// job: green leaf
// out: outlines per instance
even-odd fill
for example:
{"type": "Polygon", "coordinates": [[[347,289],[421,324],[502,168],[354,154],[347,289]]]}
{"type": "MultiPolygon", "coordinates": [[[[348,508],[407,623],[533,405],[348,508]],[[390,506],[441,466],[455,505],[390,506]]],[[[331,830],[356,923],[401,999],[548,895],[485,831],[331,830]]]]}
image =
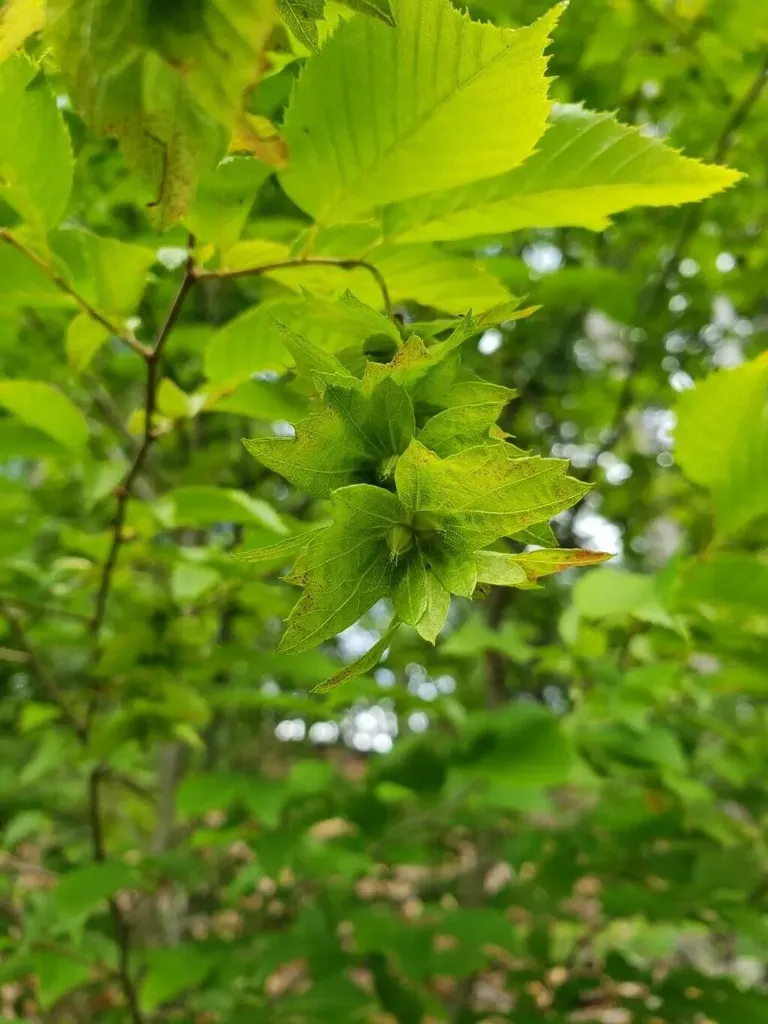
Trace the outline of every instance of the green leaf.
{"type": "Polygon", "coordinates": [[[282,476],[299,489],[317,497],[328,497],[334,488],[343,487],[358,480],[361,469],[368,463],[367,451],[359,437],[348,434],[337,413],[331,409],[325,408],[297,424],[295,438],[262,437],[243,440],[245,447],[258,461],[282,476]]]}
{"type": "Polygon", "coordinates": [[[563,734],[556,716],[541,706],[531,703],[510,702],[501,708],[477,717],[470,731],[472,758],[465,770],[466,774],[510,787],[537,787],[558,785],[568,781],[573,765],[573,755],[570,745],[563,734]]]}
{"type": "Polygon", "coordinates": [[[273,0],[202,0],[192,4],[150,4],[146,9],[144,29],[147,43],[158,52],[174,67],[183,68],[184,78],[193,97],[207,113],[231,129],[245,110],[248,92],[257,84],[263,62],[263,52],[275,21],[275,8],[273,0]]]}
{"type": "Polygon", "coordinates": [[[241,561],[252,563],[256,562],[280,560],[285,561],[297,554],[313,541],[313,535],[322,527],[289,537],[274,544],[268,545],[242,552],[237,552],[233,557],[241,561]]]}
{"type": "Polygon", "coordinates": [[[73,178],[73,160],[69,136],[61,114],[42,77],[29,59],[20,53],[0,64],[0,103],[4,112],[0,125],[0,196],[36,228],[44,231],[59,223],[68,204],[73,178]]]}
{"type": "Polygon", "coordinates": [[[351,625],[378,600],[390,592],[394,567],[385,538],[394,523],[400,522],[404,513],[396,497],[385,490],[367,485],[354,485],[336,490],[333,495],[334,525],[324,531],[300,556],[290,577],[304,587],[304,593],[290,614],[280,648],[283,653],[295,653],[318,644],[351,625]]]}
{"type": "Polygon", "coordinates": [[[160,948],[150,949],[147,953],[148,969],[141,986],[140,995],[141,1006],[146,1011],[152,1013],[164,1003],[174,998],[187,989],[202,985],[222,959],[222,951],[216,948],[189,942],[175,947],[164,949],[160,948]]]}
{"type": "Polygon", "coordinates": [[[391,379],[384,379],[368,393],[363,392],[358,382],[349,377],[350,385],[342,378],[343,383],[327,383],[324,396],[327,404],[298,424],[295,438],[262,437],[244,441],[246,448],[262,463],[283,476],[298,488],[319,497],[327,497],[333,489],[357,482],[387,475],[389,462],[404,451],[415,431],[413,408],[405,390],[391,379]]]}
{"type": "Polygon", "coordinates": [[[85,314],[78,314],[68,325],[65,344],[68,363],[76,375],[80,374],[87,368],[98,351],[110,336],[108,331],[100,324],[85,314]]]}
{"type": "Polygon", "coordinates": [[[697,560],[684,567],[675,597],[682,605],[694,605],[706,613],[714,609],[729,615],[742,626],[747,626],[749,616],[753,615],[762,620],[768,608],[768,564],[746,554],[723,553],[704,560],[697,560]]]}
{"type": "Polygon", "coordinates": [[[552,120],[537,149],[522,166],[506,174],[457,189],[423,197],[391,207],[384,212],[385,233],[410,242],[453,239],[508,232],[533,227],[579,226],[598,231],[608,226],[610,215],[635,206],[663,206],[698,201],[739,181],[741,173],[689,158],[636,128],[620,124],[612,114],[591,112],[575,104],[554,107],[552,120]]]}
{"type": "Polygon", "coordinates": [[[525,570],[516,560],[515,556],[493,551],[477,551],[476,556],[478,571],[478,582],[504,586],[515,586],[520,583],[525,583],[528,578],[525,570]]]}
{"type": "Polygon", "coordinates": [[[85,918],[97,910],[103,901],[114,895],[118,890],[131,887],[134,880],[134,873],[128,865],[120,861],[107,861],[100,863],[96,863],[72,870],[62,877],[55,892],[54,900],[60,915],[67,920],[85,918]]]}
{"type": "Polygon", "coordinates": [[[341,0],[341,2],[351,10],[364,14],[381,21],[385,24],[391,26],[395,26],[396,22],[389,0],[341,0]]]}
{"type": "Polygon", "coordinates": [[[433,573],[427,573],[427,598],[426,607],[422,616],[416,624],[416,628],[419,635],[430,643],[434,644],[439,633],[446,621],[450,607],[450,595],[448,591],[433,573]]]}
{"type": "Polygon", "coordinates": [[[738,533],[753,520],[768,513],[768,356],[763,355],[735,369],[716,372],[693,389],[680,395],[677,403],[676,458],[686,477],[711,490],[715,506],[718,532],[725,536],[738,533]]]}
{"type": "Polygon", "coordinates": [[[210,567],[187,561],[176,563],[171,575],[171,592],[174,600],[181,604],[194,603],[221,581],[220,573],[210,567]]]}
{"type": "Polygon", "coordinates": [[[206,486],[190,486],[177,487],[157,503],[157,512],[169,526],[207,526],[222,522],[245,524],[258,523],[274,533],[283,534],[288,530],[275,510],[263,500],[253,498],[239,490],[206,486]]]}
{"type": "Polygon", "coordinates": [[[216,167],[203,173],[200,178],[195,199],[187,217],[187,223],[198,244],[211,244],[224,251],[230,248],[239,239],[258,192],[270,173],[269,166],[248,156],[228,156],[216,167]]]}
{"type": "Polygon", "coordinates": [[[342,23],[320,53],[311,58],[296,88],[286,117],[285,130],[292,162],[280,178],[289,197],[321,223],[343,222],[380,205],[438,189],[448,188],[510,170],[526,158],[544,130],[547,109],[544,49],[561,9],[556,8],[532,26],[514,31],[472,21],[444,0],[425,0],[418,4],[400,3],[395,6],[396,29],[363,17],[342,23]],[[473,145],[462,143],[471,136],[473,145]]]}
{"type": "Polygon", "coordinates": [[[4,313],[9,313],[15,309],[30,305],[38,309],[74,309],[74,301],[55,286],[45,274],[21,253],[7,244],[0,244],[0,296],[4,313]]]}
{"type": "Polygon", "coordinates": [[[421,619],[426,610],[429,588],[428,574],[421,551],[417,549],[407,560],[400,573],[394,588],[393,599],[395,610],[399,618],[408,625],[415,625],[421,619]]]}
{"type": "Polygon", "coordinates": [[[605,568],[583,576],[573,587],[573,600],[579,614],[589,619],[598,619],[615,616],[632,615],[643,621],[648,621],[675,628],[674,623],[661,603],[657,590],[657,583],[654,576],[627,572],[611,568],[605,568]]]}
{"type": "Polygon", "coordinates": [[[226,390],[224,394],[211,397],[206,404],[206,410],[224,413],[229,413],[257,420],[298,422],[306,413],[307,403],[300,395],[293,392],[281,382],[272,382],[256,380],[241,382],[233,391],[226,390]]]}
{"type": "Polygon", "coordinates": [[[349,680],[368,673],[378,664],[389,645],[400,624],[395,618],[380,639],[366,652],[359,658],[323,682],[318,684],[311,689],[310,693],[323,693],[331,691],[349,680]]]}
{"type": "Polygon", "coordinates": [[[482,548],[502,537],[511,535],[532,524],[542,522],[575,503],[589,490],[588,486],[566,476],[567,464],[564,460],[518,457],[516,449],[509,453],[504,443],[488,443],[441,459],[415,440],[398,462],[395,475],[398,494],[408,509],[436,512],[450,517],[451,531],[470,549],[482,548]]]}
{"type": "Polygon", "coordinates": [[[43,28],[45,21],[45,9],[44,0],[5,0],[0,15],[0,63],[8,59],[14,51],[21,47],[29,36],[43,28]]]}
{"type": "Polygon", "coordinates": [[[325,0],[277,0],[277,9],[287,26],[299,42],[311,51],[317,51],[319,41],[317,22],[323,18],[325,6],[325,0]]]}
{"type": "Polygon", "coordinates": [[[493,402],[468,406],[460,406],[447,409],[431,418],[418,434],[419,442],[443,458],[467,448],[477,446],[489,439],[491,429],[495,424],[508,399],[505,395],[498,404],[493,402]]]}
{"type": "Polygon", "coordinates": [[[282,371],[291,365],[292,360],[286,346],[284,337],[275,323],[268,306],[260,304],[249,308],[219,329],[211,338],[206,348],[204,360],[204,371],[209,380],[216,384],[233,384],[247,380],[255,374],[266,371],[282,371]]]}
{"type": "MultiPolygon", "coordinates": [[[[380,272],[387,283],[393,302],[414,301],[424,306],[459,315],[469,309],[483,309],[512,301],[510,292],[497,278],[475,259],[441,250],[431,245],[388,245],[375,250],[370,254],[370,260],[380,272]]],[[[349,288],[366,303],[381,306],[381,296],[369,273],[359,269],[350,273],[349,288]]]]}
{"type": "Polygon", "coordinates": [[[47,1011],[65,995],[88,981],[91,974],[91,967],[77,959],[49,951],[36,951],[29,956],[30,967],[38,981],[37,998],[43,1011],[47,1011]]]}
{"type": "Polygon", "coordinates": [[[149,248],[98,235],[78,229],[67,229],[57,232],[53,239],[53,247],[65,262],[71,273],[71,280],[79,293],[98,309],[106,313],[126,315],[134,311],[139,303],[147,283],[147,272],[156,259],[155,252],[149,248]]]}
{"type": "Polygon", "coordinates": [[[347,435],[358,434],[371,461],[379,463],[404,452],[415,433],[415,421],[413,408],[406,390],[390,378],[384,380],[365,396],[357,387],[329,383],[325,388],[324,399],[338,414],[347,435]]]}
{"type": "Polygon", "coordinates": [[[36,428],[77,454],[82,455],[88,440],[88,426],[84,415],[70,399],[51,384],[43,381],[7,380],[0,382],[0,405],[28,425],[36,428]]]}

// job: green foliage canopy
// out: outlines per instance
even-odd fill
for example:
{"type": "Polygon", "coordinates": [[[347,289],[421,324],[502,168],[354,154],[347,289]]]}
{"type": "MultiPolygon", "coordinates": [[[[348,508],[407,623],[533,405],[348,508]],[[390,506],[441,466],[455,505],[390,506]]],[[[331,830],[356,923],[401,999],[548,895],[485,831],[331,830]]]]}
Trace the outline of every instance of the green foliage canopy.
{"type": "Polygon", "coordinates": [[[767,1021],[766,642],[768,615],[768,367],[765,350],[766,18],[759,5],[718,0],[591,0],[549,8],[544,0],[475,0],[465,12],[446,0],[5,0],[0,7],[0,552],[0,715],[7,738],[0,776],[0,983],[5,1020],[147,1024],[564,1022],[724,1024],[767,1021]]]}

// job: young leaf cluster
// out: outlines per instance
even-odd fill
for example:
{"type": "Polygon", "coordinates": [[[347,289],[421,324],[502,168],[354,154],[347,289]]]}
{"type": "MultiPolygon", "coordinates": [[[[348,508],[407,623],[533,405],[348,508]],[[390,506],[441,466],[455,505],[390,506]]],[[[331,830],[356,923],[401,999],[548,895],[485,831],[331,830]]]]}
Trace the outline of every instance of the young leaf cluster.
{"type": "MultiPolygon", "coordinates": [[[[319,530],[244,555],[249,561],[296,555],[288,580],[304,590],[290,617],[279,649],[292,654],[324,642],[356,621],[378,601],[387,598],[394,607],[393,626],[404,622],[433,644],[446,620],[452,595],[471,598],[488,585],[530,587],[541,574],[608,557],[598,552],[548,550],[538,554],[513,554],[498,546],[506,539],[551,542],[548,519],[576,503],[590,488],[567,475],[567,461],[531,456],[514,445],[496,422],[515,392],[461,370],[461,345],[478,331],[478,320],[467,314],[444,339],[428,345],[414,334],[398,346],[389,363],[367,362],[361,376],[355,376],[342,362],[286,328],[286,343],[301,374],[310,374],[317,388],[316,410],[296,425],[294,437],[262,437],[244,441],[248,450],[264,465],[314,497],[331,499],[331,523],[319,530]]],[[[394,342],[396,333],[391,324],[387,332],[394,342]]]]}

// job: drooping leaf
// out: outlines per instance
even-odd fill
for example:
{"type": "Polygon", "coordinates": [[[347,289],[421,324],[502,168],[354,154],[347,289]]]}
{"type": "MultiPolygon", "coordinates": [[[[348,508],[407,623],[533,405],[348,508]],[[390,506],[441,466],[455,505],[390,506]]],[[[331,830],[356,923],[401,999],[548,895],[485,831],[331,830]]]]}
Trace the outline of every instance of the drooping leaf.
{"type": "Polygon", "coordinates": [[[407,624],[414,625],[420,620],[426,609],[430,585],[428,579],[428,573],[421,551],[416,551],[413,556],[408,559],[395,585],[393,599],[396,612],[399,618],[407,624]]]}
{"type": "Polygon", "coordinates": [[[577,105],[555,106],[551,122],[535,153],[519,167],[501,176],[445,192],[439,192],[389,207],[383,215],[387,235],[414,242],[453,239],[506,232],[533,227],[578,226],[603,231],[611,215],[634,206],[663,206],[698,201],[735,183],[742,175],[725,167],[705,164],[687,157],[636,128],[620,124],[612,114],[591,112],[577,105]]]}
{"type": "Polygon", "coordinates": [[[16,210],[21,217],[43,232],[59,223],[68,203],[72,184],[73,160],[69,136],[62,117],[44,79],[26,56],[19,54],[0,64],[0,103],[4,112],[0,125],[0,197],[16,210]]]}
{"type": "Polygon", "coordinates": [[[446,621],[450,607],[450,594],[434,574],[427,574],[427,599],[425,611],[416,626],[419,635],[430,643],[434,644],[439,633],[446,621]]]}
{"type": "Polygon", "coordinates": [[[318,684],[311,689],[310,693],[325,693],[334,689],[351,679],[365,674],[370,671],[378,664],[391,642],[392,638],[399,627],[399,622],[395,619],[376,643],[359,658],[323,682],[318,684]]]}
{"type": "Polygon", "coordinates": [[[544,50],[560,9],[555,9],[532,26],[515,31],[470,21],[443,0],[426,0],[419,4],[398,3],[394,11],[396,28],[368,18],[356,18],[342,24],[318,55],[310,59],[293,96],[284,126],[292,162],[281,178],[291,199],[322,223],[342,222],[383,204],[438,189],[462,184],[512,169],[529,154],[544,129],[547,110],[544,50]],[[472,135],[475,145],[454,147],[454,141],[472,135]],[[454,153],[450,161],[441,157],[445,145],[454,153]]]}
{"type": "Polygon", "coordinates": [[[768,359],[764,354],[736,369],[718,371],[691,390],[680,395],[677,406],[676,457],[683,471],[692,481],[706,487],[712,492],[719,532],[725,535],[736,534],[754,519],[768,513],[768,359]]]}
{"type": "Polygon", "coordinates": [[[378,600],[389,593],[394,567],[385,539],[386,534],[402,515],[402,509],[396,497],[385,490],[364,485],[340,488],[333,495],[334,525],[319,536],[316,543],[303,551],[290,577],[304,587],[304,592],[287,620],[287,628],[280,645],[282,653],[295,653],[317,645],[353,623],[378,600]]]}
{"type": "Polygon", "coordinates": [[[27,424],[38,429],[77,454],[82,455],[88,440],[88,427],[85,417],[78,407],[69,398],[50,383],[41,381],[3,380],[0,384],[0,405],[27,424]]]}

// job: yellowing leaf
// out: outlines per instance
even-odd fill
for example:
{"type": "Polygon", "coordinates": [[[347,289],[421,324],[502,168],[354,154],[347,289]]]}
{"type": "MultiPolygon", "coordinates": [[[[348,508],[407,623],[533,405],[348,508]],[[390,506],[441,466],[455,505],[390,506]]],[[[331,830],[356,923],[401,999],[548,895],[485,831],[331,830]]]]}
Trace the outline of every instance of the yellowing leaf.
{"type": "Polygon", "coordinates": [[[768,356],[764,353],[758,358],[735,369],[718,371],[692,389],[680,395],[677,406],[676,457],[683,472],[694,482],[712,491],[719,533],[728,535],[736,533],[757,517],[768,514],[768,356]]]}
{"type": "Polygon", "coordinates": [[[222,124],[232,127],[244,109],[248,93],[260,77],[263,50],[276,19],[275,0],[201,0],[194,3],[149,3],[146,7],[146,31],[149,44],[173,66],[181,69],[192,94],[201,107],[222,124]]]}
{"type": "MultiPolygon", "coordinates": [[[[50,0],[47,6],[46,37],[55,54],[76,108],[97,134],[113,136],[119,139],[128,161],[139,174],[148,188],[147,205],[161,230],[167,228],[184,216],[189,208],[201,173],[215,165],[225,152],[229,131],[198,103],[183,73],[146,48],[145,7],[134,0],[50,0]]],[[[152,13],[160,6],[185,18],[186,5],[152,5],[152,13]]],[[[205,40],[215,61],[215,38],[205,40]]],[[[209,6],[207,2],[195,5],[199,14],[209,6]]]]}
{"type": "Polygon", "coordinates": [[[438,192],[389,207],[384,213],[385,233],[404,241],[445,240],[501,233],[532,227],[581,226],[595,230],[605,229],[611,215],[634,206],[663,206],[698,201],[735,183],[741,176],[738,171],[688,158],[656,139],[643,135],[639,129],[621,124],[611,114],[588,111],[577,105],[555,107],[552,120],[535,153],[521,166],[501,176],[448,191],[438,192]]]}
{"type": "Polygon", "coordinates": [[[85,417],[78,407],[65,395],[51,384],[41,381],[5,380],[0,382],[0,405],[27,424],[36,428],[81,456],[88,440],[88,427],[85,417]]]}
{"type": "Polygon", "coordinates": [[[548,108],[544,50],[561,8],[554,9],[530,27],[514,30],[472,21],[445,0],[422,0],[418,3],[399,2],[394,9],[396,28],[360,16],[342,24],[318,54],[311,57],[294,93],[284,126],[292,161],[281,179],[290,198],[322,223],[342,222],[378,206],[431,191],[461,185],[510,170],[529,155],[544,129],[548,108]]]}
{"type": "Polygon", "coordinates": [[[250,153],[269,168],[283,169],[288,163],[288,150],[285,140],[276,127],[266,117],[244,113],[236,123],[230,143],[230,153],[250,153]]]}
{"type": "Polygon", "coordinates": [[[43,28],[45,20],[44,0],[5,0],[0,13],[0,63],[7,59],[14,51],[21,47],[29,36],[43,28]]]}
{"type": "Polygon", "coordinates": [[[581,549],[567,549],[549,548],[508,556],[524,569],[528,579],[534,580],[540,577],[573,568],[598,564],[613,557],[610,553],[581,549]]]}

